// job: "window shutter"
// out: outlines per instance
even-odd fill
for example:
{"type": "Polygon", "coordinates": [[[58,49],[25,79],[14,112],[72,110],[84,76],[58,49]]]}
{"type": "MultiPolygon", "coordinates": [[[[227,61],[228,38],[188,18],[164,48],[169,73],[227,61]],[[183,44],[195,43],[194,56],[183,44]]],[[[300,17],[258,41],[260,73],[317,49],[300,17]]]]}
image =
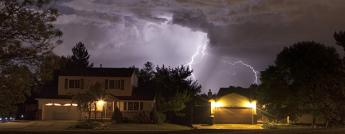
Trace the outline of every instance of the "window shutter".
{"type": "Polygon", "coordinates": [[[84,89],[84,80],[82,78],[80,81],[80,88],[83,89],[84,89]]]}
{"type": "Polygon", "coordinates": [[[65,84],[64,82],[65,86],[65,89],[68,89],[68,79],[65,79],[65,84]]]}
{"type": "Polygon", "coordinates": [[[108,89],[108,80],[106,78],[105,83],[105,89],[108,89]]]}
{"type": "Polygon", "coordinates": [[[143,102],[140,102],[140,106],[139,104],[140,107],[140,110],[143,110],[143,102]]]}

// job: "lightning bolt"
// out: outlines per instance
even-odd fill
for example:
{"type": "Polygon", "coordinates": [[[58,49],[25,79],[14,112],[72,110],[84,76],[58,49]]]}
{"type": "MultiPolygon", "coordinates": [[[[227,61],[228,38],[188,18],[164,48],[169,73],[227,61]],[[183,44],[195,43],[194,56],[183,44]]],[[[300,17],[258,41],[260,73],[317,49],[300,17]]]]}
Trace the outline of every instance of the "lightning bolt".
{"type": "MultiPolygon", "coordinates": [[[[193,54],[190,60],[186,65],[191,69],[192,69],[194,64],[195,64],[195,60],[200,54],[202,59],[207,53],[206,54],[208,41],[207,39],[206,43],[203,43],[199,45],[198,46],[196,50],[193,54]]],[[[258,84],[258,71],[256,71],[254,67],[249,64],[246,63],[241,60],[238,60],[234,62],[230,62],[227,60],[223,59],[222,61],[225,63],[229,64],[233,66],[239,64],[246,67],[250,69],[254,75],[254,79],[253,83],[256,84],[258,84]]],[[[196,79],[194,73],[193,72],[191,76],[194,80],[196,79]]]]}
{"type": "Polygon", "coordinates": [[[240,64],[248,68],[253,72],[254,76],[254,78],[255,78],[253,83],[258,84],[258,71],[255,70],[254,67],[246,63],[241,60],[238,60],[234,62],[229,62],[225,60],[222,60],[223,62],[234,66],[235,65],[240,64]]]}
{"type": "MultiPolygon", "coordinates": [[[[206,41],[203,42],[205,43],[203,43],[199,45],[198,45],[197,49],[192,56],[191,59],[186,65],[187,66],[191,69],[193,68],[193,64],[195,64],[195,58],[201,54],[201,58],[202,58],[207,54],[206,52],[208,41],[207,39],[206,41]]],[[[196,79],[194,73],[191,74],[193,75],[191,75],[194,80],[196,79]]]]}

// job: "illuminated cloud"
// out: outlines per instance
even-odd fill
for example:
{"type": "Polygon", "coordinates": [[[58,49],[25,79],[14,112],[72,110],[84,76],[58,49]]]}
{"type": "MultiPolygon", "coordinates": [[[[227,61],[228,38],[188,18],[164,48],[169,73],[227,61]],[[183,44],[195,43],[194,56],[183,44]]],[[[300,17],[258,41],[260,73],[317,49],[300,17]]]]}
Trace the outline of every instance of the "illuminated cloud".
{"type": "Polygon", "coordinates": [[[210,88],[215,92],[220,87],[232,85],[246,87],[253,83],[253,71],[247,66],[232,65],[228,64],[240,61],[251,66],[258,72],[264,70],[268,65],[273,63],[276,54],[285,46],[290,45],[297,41],[308,40],[313,40],[324,43],[334,44],[332,37],[333,31],[345,29],[345,19],[342,14],[345,10],[345,1],[340,0],[214,0],[85,0],[65,0],[52,3],[60,10],[61,14],[56,24],[64,33],[63,39],[65,43],[55,48],[55,52],[64,55],[71,54],[70,50],[77,41],[84,41],[92,55],[92,60],[96,65],[101,64],[108,67],[126,67],[134,65],[140,66],[147,61],[151,61],[158,65],[164,64],[172,66],[183,65],[190,65],[191,60],[194,60],[192,65],[196,79],[202,84],[204,92],[210,88]],[[200,47],[207,46],[205,50],[200,52],[200,47]],[[205,52],[207,56],[202,56],[201,52],[205,52]]]}

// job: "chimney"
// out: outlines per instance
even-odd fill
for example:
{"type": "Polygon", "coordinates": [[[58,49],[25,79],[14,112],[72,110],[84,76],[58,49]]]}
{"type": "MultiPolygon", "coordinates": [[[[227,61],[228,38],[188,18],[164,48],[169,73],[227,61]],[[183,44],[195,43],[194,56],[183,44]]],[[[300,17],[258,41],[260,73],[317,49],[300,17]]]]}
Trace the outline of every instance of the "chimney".
{"type": "Polygon", "coordinates": [[[102,68],[102,64],[100,64],[100,68],[102,68]]]}
{"type": "Polygon", "coordinates": [[[212,98],[212,94],[213,96],[211,89],[209,89],[208,94],[208,98],[212,98]]]}

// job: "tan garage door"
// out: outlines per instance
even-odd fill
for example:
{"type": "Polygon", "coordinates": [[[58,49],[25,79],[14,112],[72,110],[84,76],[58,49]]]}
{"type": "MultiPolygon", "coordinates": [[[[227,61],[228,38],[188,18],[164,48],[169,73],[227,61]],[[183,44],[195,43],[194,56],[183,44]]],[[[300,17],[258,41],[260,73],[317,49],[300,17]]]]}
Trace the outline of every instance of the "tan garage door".
{"type": "Polygon", "coordinates": [[[214,123],[219,124],[251,124],[252,122],[252,113],[251,109],[247,108],[232,108],[220,107],[222,108],[217,108],[215,112],[214,119],[214,123]]]}
{"type": "Polygon", "coordinates": [[[66,106],[44,106],[44,108],[42,112],[43,116],[42,117],[43,120],[79,120],[80,118],[80,113],[78,109],[78,107],[66,106]]]}

